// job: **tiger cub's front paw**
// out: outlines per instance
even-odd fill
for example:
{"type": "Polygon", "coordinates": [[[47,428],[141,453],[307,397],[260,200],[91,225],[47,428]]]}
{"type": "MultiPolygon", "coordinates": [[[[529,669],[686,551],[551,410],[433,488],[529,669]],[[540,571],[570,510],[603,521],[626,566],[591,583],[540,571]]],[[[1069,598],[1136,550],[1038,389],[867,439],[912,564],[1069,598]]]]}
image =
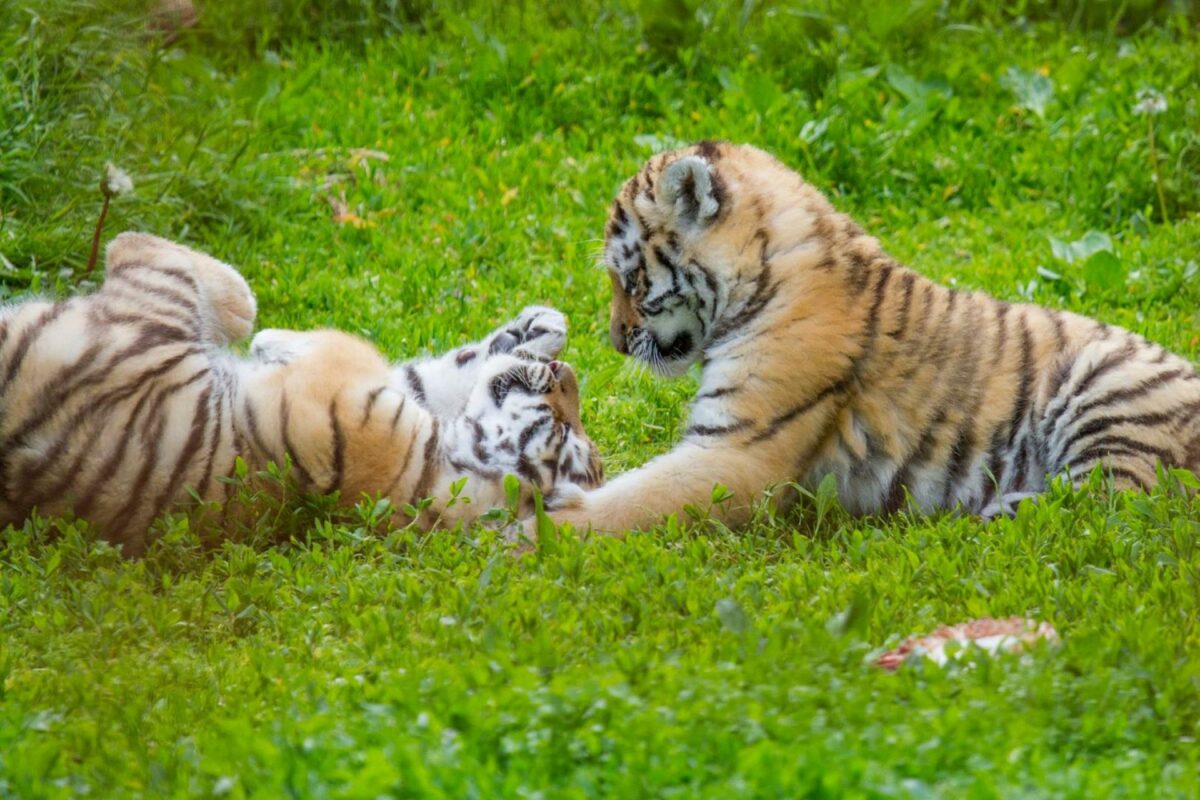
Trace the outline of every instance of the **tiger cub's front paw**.
{"type": "Polygon", "coordinates": [[[494,334],[490,339],[488,349],[490,355],[501,353],[511,353],[523,358],[542,361],[552,361],[561,351],[566,344],[568,327],[565,316],[556,309],[543,306],[528,306],[517,317],[494,334]]]}

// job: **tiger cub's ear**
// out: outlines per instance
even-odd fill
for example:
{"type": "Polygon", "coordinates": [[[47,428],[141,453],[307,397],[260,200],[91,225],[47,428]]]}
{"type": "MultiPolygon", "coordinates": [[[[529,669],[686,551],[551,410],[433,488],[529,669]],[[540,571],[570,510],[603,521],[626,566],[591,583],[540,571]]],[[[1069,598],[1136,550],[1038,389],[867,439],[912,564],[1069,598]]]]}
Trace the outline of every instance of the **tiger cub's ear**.
{"type": "Polygon", "coordinates": [[[718,179],[712,173],[708,162],[697,156],[691,155],[678,159],[667,166],[658,181],[655,193],[658,204],[668,213],[673,212],[679,222],[701,226],[709,224],[717,215],[720,210],[720,194],[718,179]]]}

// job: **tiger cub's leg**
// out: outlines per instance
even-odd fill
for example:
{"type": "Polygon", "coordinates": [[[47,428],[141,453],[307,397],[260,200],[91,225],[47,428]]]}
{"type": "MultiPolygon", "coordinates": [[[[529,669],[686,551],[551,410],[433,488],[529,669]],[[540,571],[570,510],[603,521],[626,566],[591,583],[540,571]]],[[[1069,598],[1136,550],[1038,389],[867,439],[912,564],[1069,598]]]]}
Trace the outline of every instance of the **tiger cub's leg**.
{"type": "Polygon", "coordinates": [[[1050,397],[1039,428],[1046,465],[1053,475],[1065,472],[1073,482],[1081,482],[1098,464],[1111,476],[1115,489],[1146,488],[1156,483],[1158,465],[1200,469],[1200,378],[1190,363],[1158,346],[1127,333],[1086,345],[1059,369],[1057,380],[1061,382],[1050,397]]]}
{"type": "Polygon", "coordinates": [[[127,232],[117,236],[109,245],[106,254],[106,283],[103,291],[110,303],[119,306],[118,313],[156,317],[177,322],[184,318],[195,324],[198,338],[222,344],[235,341],[248,335],[253,329],[256,312],[255,298],[244,278],[232,267],[209,256],[165,239],[147,234],[127,232]]]}
{"type": "Polygon", "coordinates": [[[517,318],[499,327],[482,340],[450,351],[436,358],[408,361],[392,367],[393,386],[408,393],[434,414],[445,417],[459,416],[463,412],[473,389],[479,382],[489,359],[493,356],[510,354],[526,360],[547,362],[555,358],[566,344],[567,322],[563,314],[555,309],[541,306],[528,306],[520,313],[517,318]]]}

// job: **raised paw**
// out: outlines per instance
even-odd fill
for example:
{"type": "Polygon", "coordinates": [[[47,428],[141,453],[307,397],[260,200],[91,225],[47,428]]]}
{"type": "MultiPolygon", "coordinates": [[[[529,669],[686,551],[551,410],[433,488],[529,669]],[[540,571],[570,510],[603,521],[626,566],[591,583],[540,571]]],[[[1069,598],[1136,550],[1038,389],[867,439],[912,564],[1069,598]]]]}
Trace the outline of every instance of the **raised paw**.
{"type": "Polygon", "coordinates": [[[543,306],[528,306],[512,321],[493,334],[488,343],[488,355],[513,352],[525,358],[543,361],[552,360],[560,353],[566,343],[568,326],[565,316],[556,309],[543,306]]]}
{"type": "Polygon", "coordinates": [[[252,333],[256,314],[256,300],[244,277],[232,267],[205,254],[192,252],[195,272],[204,287],[207,300],[214,314],[214,321],[218,334],[230,342],[237,341],[252,333]]]}
{"type": "Polygon", "coordinates": [[[484,381],[489,388],[496,405],[500,405],[512,390],[516,390],[532,394],[546,394],[553,388],[555,377],[553,369],[547,364],[537,361],[523,360],[515,356],[500,356],[489,360],[487,373],[484,381]]]}
{"type": "Polygon", "coordinates": [[[212,336],[222,342],[232,342],[247,336],[252,331],[256,314],[255,298],[246,281],[236,269],[207,255],[163,238],[142,233],[126,232],[116,236],[107,249],[106,268],[111,277],[127,272],[137,272],[142,282],[165,285],[175,293],[182,291],[199,296],[200,302],[198,310],[212,336]]]}

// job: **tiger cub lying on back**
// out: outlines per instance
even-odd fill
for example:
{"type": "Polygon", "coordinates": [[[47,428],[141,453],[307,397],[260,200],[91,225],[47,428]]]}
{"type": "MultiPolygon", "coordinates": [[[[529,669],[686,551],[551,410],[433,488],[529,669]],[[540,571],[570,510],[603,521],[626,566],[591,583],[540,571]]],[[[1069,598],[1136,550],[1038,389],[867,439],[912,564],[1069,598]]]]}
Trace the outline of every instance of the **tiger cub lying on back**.
{"type": "Polygon", "coordinates": [[[615,531],[651,525],[688,504],[706,506],[717,481],[732,489],[736,496],[721,510],[732,524],[746,520],[751,502],[769,486],[785,481],[814,489],[825,476],[835,476],[841,501],[853,513],[877,513],[899,509],[910,497],[921,510],[960,509],[988,516],[1046,487],[1047,476],[1063,473],[1076,481],[1100,464],[1118,488],[1151,486],[1158,465],[1200,470],[1200,379],[1191,363],[1136,335],[1077,315],[942,287],[897,263],[865,232],[797,174],[758,148],[704,143],[654,157],[621,190],[610,213],[603,259],[612,283],[611,339],[615,349],[647,363],[662,375],[678,375],[698,360],[703,369],[683,440],[670,452],[586,495],[577,507],[555,515],[558,520],[615,531]]]}
{"type": "Polygon", "coordinates": [[[153,236],[125,233],[108,247],[106,281],[98,293],[57,302],[31,300],[0,309],[0,527],[23,521],[35,508],[48,515],[72,509],[130,552],[143,550],[149,525],[162,511],[186,498],[190,487],[203,499],[226,499],[237,456],[256,468],[288,458],[303,489],[339,493],[351,503],[367,493],[387,495],[398,506],[432,496],[424,522],[466,520],[505,503],[503,475],[519,476],[526,513],[534,487],[560,504],[603,481],[599,458],[580,421],[578,385],[570,366],[552,360],[566,341],[565,319],[553,309],[533,307],[483,341],[435,360],[390,366],[371,344],[336,331],[262,331],[252,341],[250,358],[237,358],[224,347],[251,332],[257,305],[245,281],[233,268],[205,255],[153,236]],[[451,482],[468,477],[464,493],[473,502],[446,508],[451,482]]]}

